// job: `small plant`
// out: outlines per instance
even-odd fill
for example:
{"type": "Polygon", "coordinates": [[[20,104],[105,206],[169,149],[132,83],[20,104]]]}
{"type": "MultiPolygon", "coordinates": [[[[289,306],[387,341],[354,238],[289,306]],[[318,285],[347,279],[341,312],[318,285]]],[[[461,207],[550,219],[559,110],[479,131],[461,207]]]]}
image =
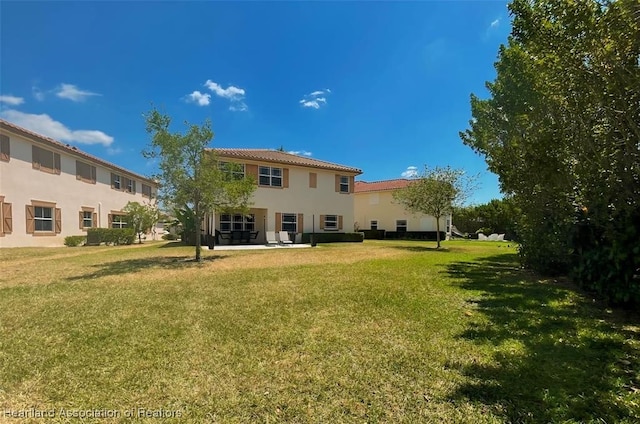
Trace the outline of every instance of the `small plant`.
{"type": "Polygon", "coordinates": [[[82,235],[77,235],[79,236],[69,236],[65,237],[64,241],[64,245],[68,247],[76,247],[82,245],[84,245],[86,241],[86,236],[82,235]]]}

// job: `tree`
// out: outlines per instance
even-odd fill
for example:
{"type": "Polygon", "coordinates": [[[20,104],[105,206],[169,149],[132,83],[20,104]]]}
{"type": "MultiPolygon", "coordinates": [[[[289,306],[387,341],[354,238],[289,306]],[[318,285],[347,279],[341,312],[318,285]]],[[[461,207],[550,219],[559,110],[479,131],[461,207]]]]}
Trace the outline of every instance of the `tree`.
{"type": "Polygon", "coordinates": [[[470,177],[462,170],[453,169],[449,167],[437,167],[430,169],[425,166],[424,173],[408,184],[405,188],[397,190],[393,194],[394,199],[412,213],[419,213],[433,216],[436,220],[437,238],[437,248],[440,248],[440,218],[451,212],[454,207],[462,204],[466,199],[473,188],[476,177],[470,177]]]}
{"type": "Polygon", "coordinates": [[[128,202],[126,206],[122,209],[126,214],[126,221],[129,225],[129,227],[133,229],[138,237],[140,243],[142,243],[142,235],[150,232],[158,221],[159,217],[159,211],[154,205],[143,205],[137,202],[128,202]]]}
{"type": "Polygon", "coordinates": [[[472,116],[469,129],[461,134],[463,141],[485,157],[490,169],[499,176],[502,191],[511,195],[522,212],[521,226],[517,229],[522,240],[520,253],[524,264],[543,273],[578,272],[579,282],[590,288],[594,288],[616,301],[626,301],[631,295],[640,303],[640,255],[634,251],[640,232],[640,95],[640,11],[637,0],[600,1],[596,0],[513,0],[509,7],[513,17],[512,32],[507,45],[500,48],[495,81],[486,84],[491,96],[487,99],[471,98],[472,116]]]}
{"type": "Polygon", "coordinates": [[[145,115],[146,131],[151,137],[151,144],[142,154],[147,158],[159,158],[159,173],[157,177],[160,182],[159,199],[168,207],[180,208],[187,207],[193,211],[195,222],[195,261],[201,261],[201,224],[206,214],[214,211],[247,213],[250,204],[249,199],[257,186],[251,177],[238,179],[233,171],[238,169],[238,165],[219,162],[213,149],[207,148],[214,136],[209,119],[201,126],[185,123],[187,129],[184,134],[170,132],[171,119],[168,115],[162,114],[155,108],[145,115]]]}

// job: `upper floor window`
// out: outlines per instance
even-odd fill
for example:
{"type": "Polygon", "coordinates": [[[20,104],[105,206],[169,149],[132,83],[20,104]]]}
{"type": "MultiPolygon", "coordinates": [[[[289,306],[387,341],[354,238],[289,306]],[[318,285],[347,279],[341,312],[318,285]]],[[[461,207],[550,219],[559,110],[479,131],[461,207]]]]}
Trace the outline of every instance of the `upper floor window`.
{"type": "Polygon", "coordinates": [[[151,186],[143,183],[142,186],[142,195],[145,197],[151,198],[152,192],[151,186]]]}
{"type": "Polygon", "coordinates": [[[283,172],[282,168],[259,166],[259,185],[264,186],[282,187],[283,183],[283,172]]]}
{"type": "Polygon", "coordinates": [[[121,176],[113,173],[111,173],[111,187],[117,190],[121,190],[122,189],[122,185],[121,176]]]}
{"type": "Polygon", "coordinates": [[[129,193],[135,194],[136,192],[136,183],[134,180],[126,178],[124,178],[125,182],[125,191],[129,193]]]}
{"type": "Polygon", "coordinates": [[[80,161],[76,160],[76,178],[83,181],[96,184],[96,167],[80,161]]]}
{"type": "Polygon", "coordinates": [[[345,176],[340,176],[340,192],[343,193],[348,193],[350,192],[349,187],[349,177],[345,176]]]}
{"type": "Polygon", "coordinates": [[[1,135],[0,136],[0,160],[5,161],[9,161],[10,157],[10,141],[9,137],[3,134],[1,135]]]}
{"type": "Polygon", "coordinates": [[[111,185],[113,189],[118,190],[125,191],[129,193],[136,194],[136,181],[123,176],[117,174],[111,173],[111,185]]]}
{"type": "Polygon", "coordinates": [[[54,152],[49,150],[43,149],[37,146],[33,145],[32,148],[32,166],[34,169],[38,169],[42,171],[51,173],[60,174],[61,170],[60,161],[60,154],[54,152]]]}
{"type": "Polygon", "coordinates": [[[219,162],[218,165],[220,170],[229,174],[234,179],[239,180],[244,179],[245,175],[245,165],[237,163],[229,162],[219,162]]]}

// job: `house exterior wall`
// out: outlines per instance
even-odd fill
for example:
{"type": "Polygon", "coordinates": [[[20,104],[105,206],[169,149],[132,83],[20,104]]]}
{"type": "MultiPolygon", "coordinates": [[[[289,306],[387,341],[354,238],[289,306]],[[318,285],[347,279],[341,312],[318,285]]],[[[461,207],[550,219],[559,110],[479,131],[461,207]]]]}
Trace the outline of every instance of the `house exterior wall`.
{"type": "Polygon", "coordinates": [[[0,197],[4,206],[0,212],[4,214],[0,234],[0,247],[47,246],[63,246],[65,236],[76,235],[86,235],[86,229],[80,229],[80,213],[84,210],[92,213],[95,220],[93,227],[109,227],[109,213],[120,211],[130,200],[148,204],[151,199],[142,195],[142,184],[150,186],[154,197],[157,187],[152,181],[146,180],[132,173],[127,173],[116,167],[112,169],[100,163],[92,162],[81,154],[75,155],[71,152],[28,137],[3,127],[0,134],[9,137],[10,153],[8,161],[0,160],[0,197]],[[46,205],[59,210],[59,226],[52,231],[38,231],[28,232],[28,206],[46,205]],[[32,159],[33,145],[60,155],[60,173],[51,173],[38,169],[34,169],[32,159]],[[112,188],[111,181],[112,172],[135,181],[136,193],[134,194],[112,188]],[[95,183],[79,180],[76,175],[76,160],[96,167],[95,183]],[[9,223],[6,219],[9,205],[11,214],[9,223]],[[10,234],[6,232],[8,224],[11,228],[10,234]]]}
{"type": "MultiPolygon", "coordinates": [[[[245,164],[245,175],[252,175],[261,166],[279,167],[283,168],[283,187],[271,187],[258,185],[252,197],[251,213],[255,215],[255,230],[261,231],[255,242],[261,243],[265,241],[265,231],[281,231],[283,214],[296,214],[297,228],[296,233],[309,233],[313,231],[315,226],[315,232],[354,232],[354,218],[353,193],[355,173],[286,164],[267,163],[254,160],[239,161],[234,159],[233,162],[245,164]],[[321,217],[335,214],[339,219],[339,227],[333,230],[322,228],[321,217]],[[349,181],[349,193],[340,193],[336,180],[336,176],[347,176],[349,181]]],[[[214,222],[214,228],[220,230],[219,222],[214,222]]],[[[219,221],[220,215],[216,215],[215,219],[219,221]]],[[[228,160],[221,156],[220,160],[228,160]]]]}
{"type": "MultiPolygon", "coordinates": [[[[355,219],[360,229],[365,230],[371,228],[371,220],[377,221],[377,230],[396,231],[396,220],[406,220],[407,224],[406,231],[436,231],[436,219],[430,215],[414,214],[406,211],[403,206],[395,202],[393,198],[392,190],[376,191],[356,192],[354,195],[354,207],[355,219]]],[[[447,220],[452,217],[449,215],[440,219],[440,230],[447,232],[447,220]]]]}

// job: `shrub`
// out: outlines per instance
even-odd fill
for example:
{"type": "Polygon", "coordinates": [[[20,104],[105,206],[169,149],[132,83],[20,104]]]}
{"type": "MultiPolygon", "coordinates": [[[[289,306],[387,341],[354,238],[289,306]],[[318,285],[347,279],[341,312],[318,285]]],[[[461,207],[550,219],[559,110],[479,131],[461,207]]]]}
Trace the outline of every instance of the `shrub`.
{"type": "Polygon", "coordinates": [[[69,236],[65,237],[64,241],[64,245],[68,247],[76,247],[81,245],[85,243],[86,239],[86,236],[82,235],[79,235],[75,236],[69,236]]]}
{"type": "Polygon", "coordinates": [[[178,239],[178,235],[176,234],[169,233],[162,235],[161,239],[166,240],[172,241],[170,240],[176,240],[178,239]]]}
{"type": "MultiPolygon", "coordinates": [[[[403,232],[387,231],[385,234],[385,238],[390,239],[400,239],[421,240],[436,241],[437,237],[437,231],[409,231],[403,232]]],[[[446,234],[444,231],[440,231],[440,240],[446,240],[446,234]]]]}
{"type": "Polygon", "coordinates": [[[133,243],[135,239],[135,231],[130,228],[90,228],[87,233],[87,245],[98,245],[102,243],[117,245],[129,245],[133,243]]]}
{"type": "Polygon", "coordinates": [[[364,235],[365,240],[366,239],[378,239],[380,240],[385,238],[385,230],[361,230],[361,231],[364,235]]]}
{"type": "MultiPolygon", "coordinates": [[[[360,232],[356,233],[314,233],[314,241],[317,243],[348,242],[362,242],[364,239],[364,234],[360,232]]],[[[312,233],[303,233],[302,238],[302,243],[310,243],[312,233]]]]}

